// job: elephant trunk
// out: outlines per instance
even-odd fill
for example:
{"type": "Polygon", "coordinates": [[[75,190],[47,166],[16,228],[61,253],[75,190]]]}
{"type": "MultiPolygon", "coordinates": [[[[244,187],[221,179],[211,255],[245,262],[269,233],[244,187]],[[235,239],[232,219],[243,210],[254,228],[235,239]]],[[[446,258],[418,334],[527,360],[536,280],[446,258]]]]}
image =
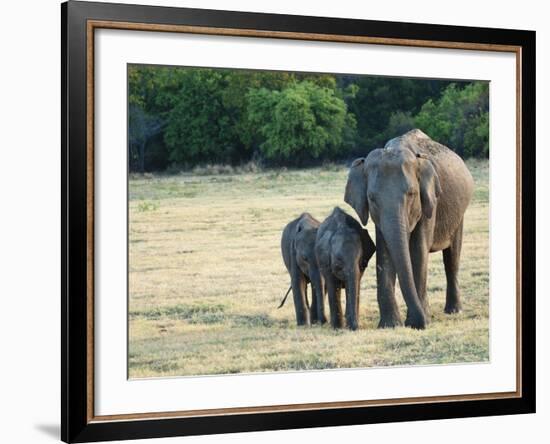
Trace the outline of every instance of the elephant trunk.
{"type": "Polygon", "coordinates": [[[383,220],[381,230],[397,274],[402,293],[406,303],[408,312],[405,325],[422,330],[426,327],[427,319],[419,299],[412,271],[409,244],[409,234],[401,219],[383,220]]]}

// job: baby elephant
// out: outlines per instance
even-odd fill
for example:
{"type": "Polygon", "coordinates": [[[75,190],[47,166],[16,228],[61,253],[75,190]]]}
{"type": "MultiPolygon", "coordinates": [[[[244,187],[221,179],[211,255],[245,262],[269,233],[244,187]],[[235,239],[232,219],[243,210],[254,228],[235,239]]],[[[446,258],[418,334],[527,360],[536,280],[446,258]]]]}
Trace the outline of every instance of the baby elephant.
{"type": "Polygon", "coordinates": [[[291,278],[291,287],[293,294],[297,325],[308,325],[313,322],[326,323],[326,318],[324,312],[324,285],[315,256],[315,241],[320,222],[308,213],[303,213],[300,217],[290,222],[283,230],[281,245],[283,260],[291,278]],[[307,283],[312,285],[312,301],[310,310],[307,302],[307,283]]]}
{"type": "Polygon", "coordinates": [[[375,245],[368,233],[356,220],[337,206],[328,218],[318,228],[315,250],[320,269],[325,282],[328,294],[331,317],[331,326],[340,329],[343,325],[342,311],[340,301],[340,290],[345,287],[346,295],[346,305],[345,314],[347,327],[355,331],[358,327],[359,295],[360,291],[360,281],[369,260],[375,252],[375,245]]]}

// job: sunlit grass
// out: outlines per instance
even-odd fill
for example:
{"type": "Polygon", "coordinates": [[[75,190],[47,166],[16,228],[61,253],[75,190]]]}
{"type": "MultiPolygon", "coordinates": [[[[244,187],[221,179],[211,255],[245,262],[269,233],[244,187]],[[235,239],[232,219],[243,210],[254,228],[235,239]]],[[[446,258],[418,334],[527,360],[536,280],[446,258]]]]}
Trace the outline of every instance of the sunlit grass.
{"type": "MultiPolygon", "coordinates": [[[[272,171],[217,175],[138,176],[130,178],[129,271],[129,377],[143,377],[359,367],[488,361],[489,355],[489,205],[488,162],[474,161],[468,164],[476,182],[474,200],[466,213],[460,277],[464,312],[449,317],[443,313],[446,283],[441,253],[431,254],[428,287],[432,318],[427,331],[415,331],[405,328],[377,330],[378,314],[374,260],[366,271],[361,285],[360,327],[358,331],[335,331],[328,327],[296,328],[291,298],[281,310],[276,309],[290,282],[280,254],[280,234],[286,223],[306,210],[321,220],[337,205],[356,215],[342,200],[348,170],[343,167],[272,171]]],[[[399,291],[397,297],[404,317],[405,307],[399,291]]],[[[369,221],[369,230],[374,239],[374,228],[369,221]]]]}

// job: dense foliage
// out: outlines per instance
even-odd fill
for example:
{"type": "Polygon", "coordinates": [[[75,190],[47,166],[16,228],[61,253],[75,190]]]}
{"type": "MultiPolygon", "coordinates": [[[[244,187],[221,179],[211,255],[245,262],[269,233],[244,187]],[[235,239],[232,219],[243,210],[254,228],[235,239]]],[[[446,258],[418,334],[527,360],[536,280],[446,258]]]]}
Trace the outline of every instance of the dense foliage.
{"type": "Polygon", "coordinates": [[[257,130],[262,141],[259,145],[259,149],[268,160],[284,161],[299,163],[310,158],[330,157],[338,154],[346,144],[352,143],[355,126],[354,115],[348,112],[346,104],[342,98],[337,96],[335,88],[322,87],[307,81],[292,83],[280,91],[271,91],[264,88],[248,91],[248,119],[252,126],[257,130]]]}
{"type": "Polygon", "coordinates": [[[489,104],[488,83],[470,83],[462,89],[453,84],[446,88],[440,98],[434,100],[430,99],[423,105],[419,113],[414,120],[415,125],[422,129],[434,139],[454,149],[463,157],[488,157],[489,151],[489,104]]]}
{"type": "Polygon", "coordinates": [[[185,68],[133,65],[128,70],[129,104],[128,108],[130,169],[134,171],[163,170],[171,166],[188,167],[203,163],[237,164],[251,160],[265,164],[298,166],[339,159],[350,159],[383,145],[389,139],[416,127],[453,149],[463,157],[488,157],[488,84],[484,82],[458,82],[361,76],[235,70],[202,68],[185,68]]]}

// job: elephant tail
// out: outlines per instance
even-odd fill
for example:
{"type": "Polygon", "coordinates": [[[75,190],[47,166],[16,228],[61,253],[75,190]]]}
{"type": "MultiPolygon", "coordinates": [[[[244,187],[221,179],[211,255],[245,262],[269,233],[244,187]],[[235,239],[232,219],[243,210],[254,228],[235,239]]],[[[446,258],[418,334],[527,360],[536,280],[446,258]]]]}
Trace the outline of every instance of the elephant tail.
{"type": "Polygon", "coordinates": [[[279,306],[278,307],[279,310],[284,305],[289,294],[292,288],[292,286],[289,286],[289,288],[286,293],[279,306]]]}

